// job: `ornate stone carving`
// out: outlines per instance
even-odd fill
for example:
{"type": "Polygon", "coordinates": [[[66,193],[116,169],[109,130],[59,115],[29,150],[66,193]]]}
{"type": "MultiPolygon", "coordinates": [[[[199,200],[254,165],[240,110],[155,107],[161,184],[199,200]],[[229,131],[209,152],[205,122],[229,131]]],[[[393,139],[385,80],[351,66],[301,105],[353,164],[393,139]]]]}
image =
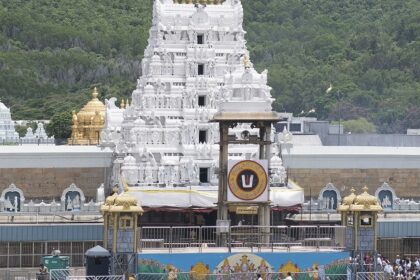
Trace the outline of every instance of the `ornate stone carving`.
{"type": "Polygon", "coordinates": [[[328,183],[320,192],[319,194],[318,201],[320,209],[325,210],[335,210],[337,207],[341,202],[341,196],[340,192],[332,183],[328,183]]]}
{"type": "Polygon", "coordinates": [[[61,201],[61,210],[64,211],[79,211],[83,210],[85,201],[85,197],[83,191],[79,188],[73,183],[71,185],[62,192],[61,201]]]}

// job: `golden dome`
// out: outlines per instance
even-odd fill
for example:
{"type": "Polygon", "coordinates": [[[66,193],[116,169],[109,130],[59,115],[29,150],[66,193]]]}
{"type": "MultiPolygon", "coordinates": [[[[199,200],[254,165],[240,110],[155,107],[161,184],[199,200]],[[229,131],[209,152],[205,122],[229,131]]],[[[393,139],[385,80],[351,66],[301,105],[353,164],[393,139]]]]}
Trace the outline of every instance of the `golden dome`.
{"type": "Polygon", "coordinates": [[[379,204],[377,199],[375,196],[371,195],[367,192],[368,188],[366,186],[363,188],[364,192],[363,193],[357,196],[356,197],[354,201],[354,205],[360,206],[355,208],[360,208],[361,205],[363,208],[371,210],[378,208],[378,206],[382,209],[379,204]]]}
{"type": "Polygon", "coordinates": [[[351,190],[351,194],[343,198],[341,203],[338,207],[337,209],[339,212],[342,211],[348,211],[350,207],[353,203],[355,198],[356,198],[355,191],[355,190],[353,187],[351,190]]]}
{"type": "Polygon", "coordinates": [[[363,188],[364,192],[356,196],[353,189],[351,190],[351,194],[343,199],[341,205],[336,209],[340,212],[351,211],[361,212],[362,211],[368,211],[379,212],[383,210],[376,197],[371,195],[367,192],[368,188],[366,186],[363,188]]]}
{"type": "Polygon", "coordinates": [[[355,189],[353,187],[351,190],[351,194],[343,198],[342,204],[345,205],[349,205],[353,204],[353,202],[356,197],[355,193],[355,189]]]}
{"type": "Polygon", "coordinates": [[[123,206],[124,208],[128,208],[131,206],[137,206],[137,200],[126,192],[125,192],[119,196],[115,199],[115,205],[118,206],[123,206]]]}
{"type": "Polygon", "coordinates": [[[116,199],[118,195],[115,191],[114,194],[110,196],[107,197],[105,201],[105,205],[106,205],[110,206],[115,204],[115,199],[116,199]]]}
{"type": "Polygon", "coordinates": [[[106,106],[97,98],[98,94],[96,86],[93,90],[92,95],[92,99],[77,113],[77,117],[79,124],[85,124],[90,125],[91,119],[95,116],[97,111],[103,117],[105,116],[105,112],[106,106]]]}
{"type": "Polygon", "coordinates": [[[119,195],[115,193],[111,196],[107,197],[104,204],[101,207],[101,212],[132,212],[143,213],[143,209],[142,208],[138,203],[137,199],[129,194],[128,192],[125,192],[119,195]]]}

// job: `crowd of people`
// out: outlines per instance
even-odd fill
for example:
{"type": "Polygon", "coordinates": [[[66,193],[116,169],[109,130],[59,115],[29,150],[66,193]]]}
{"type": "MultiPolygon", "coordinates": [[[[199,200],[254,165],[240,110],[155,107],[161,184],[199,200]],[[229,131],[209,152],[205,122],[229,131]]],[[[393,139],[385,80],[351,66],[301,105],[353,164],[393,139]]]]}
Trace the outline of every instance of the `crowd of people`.
{"type": "Polygon", "coordinates": [[[358,255],[350,260],[352,264],[357,267],[357,271],[372,272],[376,271],[377,272],[383,271],[384,273],[385,279],[412,280],[420,280],[420,258],[416,257],[408,257],[408,256],[401,258],[398,254],[394,260],[392,260],[379,254],[375,258],[371,255],[367,254],[362,257],[358,255]]]}
{"type": "Polygon", "coordinates": [[[386,279],[401,279],[416,280],[420,280],[420,259],[417,257],[412,258],[408,257],[401,258],[398,254],[393,262],[384,256],[378,255],[376,260],[378,268],[380,268],[384,271],[386,279]]]}

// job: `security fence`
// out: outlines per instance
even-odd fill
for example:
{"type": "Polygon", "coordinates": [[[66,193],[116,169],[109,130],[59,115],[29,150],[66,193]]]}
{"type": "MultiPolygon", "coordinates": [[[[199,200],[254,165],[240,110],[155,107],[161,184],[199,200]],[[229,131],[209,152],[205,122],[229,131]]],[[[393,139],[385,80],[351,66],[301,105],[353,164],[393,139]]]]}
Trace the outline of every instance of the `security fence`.
{"type": "Polygon", "coordinates": [[[384,280],[385,278],[384,272],[382,271],[380,272],[360,272],[356,273],[356,280],[384,280]]]}
{"type": "Polygon", "coordinates": [[[93,276],[85,276],[85,268],[71,268],[69,269],[53,269],[45,274],[37,273],[35,269],[27,270],[29,269],[20,269],[18,270],[14,269],[0,270],[0,279],[3,280],[125,280],[124,275],[93,276]]]}
{"type": "MultiPolygon", "coordinates": [[[[251,251],[268,250],[274,251],[281,250],[286,251],[301,248],[308,248],[313,250],[334,249],[344,249],[344,227],[340,226],[272,226],[268,227],[256,226],[233,226],[227,227],[205,226],[193,226],[189,227],[139,227],[139,251],[151,249],[170,252],[188,247],[191,252],[202,252],[212,248],[223,251],[246,249],[251,251]]],[[[84,255],[87,250],[97,245],[102,245],[102,241],[49,241],[27,242],[0,242],[0,268],[13,268],[38,267],[43,256],[50,255],[53,250],[60,250],[62,255],[70,257],[70,267],[79,267],[84,265],[84,255]]]]}
{"type": "Polygon", "coordinates": [[[0,270],[0,279],[5,280],[35,280],[37,279],[36,275],[36,271],[32,271],[19,269],[20,270],[14,269],[11,269],[7,270],[0,270]]]}
{"type": "Polygon", "coordinates": [[[280,249],[289,250],[294,247],[309,247],[317,250],[324,248],[340,249],[344,248],[344,242],[345,234],[343,226],[272,226],[268,227],[260,226],[241,226],[219,227],[196,227],[140,227],[140,250],[155,249],[159,249],[171,251],[181,248],[190,248],[195,249],[200,252],[209,247],[242,248],[247,247],[253,250],[268,249],[275,250],[280,249]]]}
{"type": "Polygon", "coordinates": [[[83,266],[84,264],[84,255],[87,250],[97,245],[102,245],[102,241],[93,241],[67,242],[49,241],[47,242],[0,242],[0,268],[31,267],[37,267],[41,262],[42,256],[50,255],[53,250],[60,250],[62,255],[70,256],[70,265],[74,267],[83,266]]]}
{"type": "Polygon", "coordinates": [[[70,277],[76,277],[85,276],[86,272],[85,268],[70,268],[68,269],[51,269],[49,272],[49,280],[56,280],[67,279],[70,277]]]}

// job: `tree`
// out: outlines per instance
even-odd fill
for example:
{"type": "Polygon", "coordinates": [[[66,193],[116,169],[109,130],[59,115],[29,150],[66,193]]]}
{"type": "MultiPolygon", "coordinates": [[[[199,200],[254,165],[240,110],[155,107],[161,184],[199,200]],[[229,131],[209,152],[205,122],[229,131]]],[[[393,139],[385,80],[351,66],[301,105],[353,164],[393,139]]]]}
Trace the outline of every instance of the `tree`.
{"type": "Polygon", "coordinates": [[[56,113],[51,119],[50,123],[47,125],[46,130],[48,134],[50,137],[54,135],[55,139],[66,139],[70,137],[71,135],[72,116],[71,112],[66,111],[64,112],[56,113]]]}
{"type": "Polygon", "coordinates": [[[364,118],[358,118],[360,119],[355,119],[344,121],[342,122],[344,127],[344,131],[346,132],[353,133],[359,133],[357,134],[366,133],[372,133],[376,132],[376,129],[375,125],[364,118]]]}

